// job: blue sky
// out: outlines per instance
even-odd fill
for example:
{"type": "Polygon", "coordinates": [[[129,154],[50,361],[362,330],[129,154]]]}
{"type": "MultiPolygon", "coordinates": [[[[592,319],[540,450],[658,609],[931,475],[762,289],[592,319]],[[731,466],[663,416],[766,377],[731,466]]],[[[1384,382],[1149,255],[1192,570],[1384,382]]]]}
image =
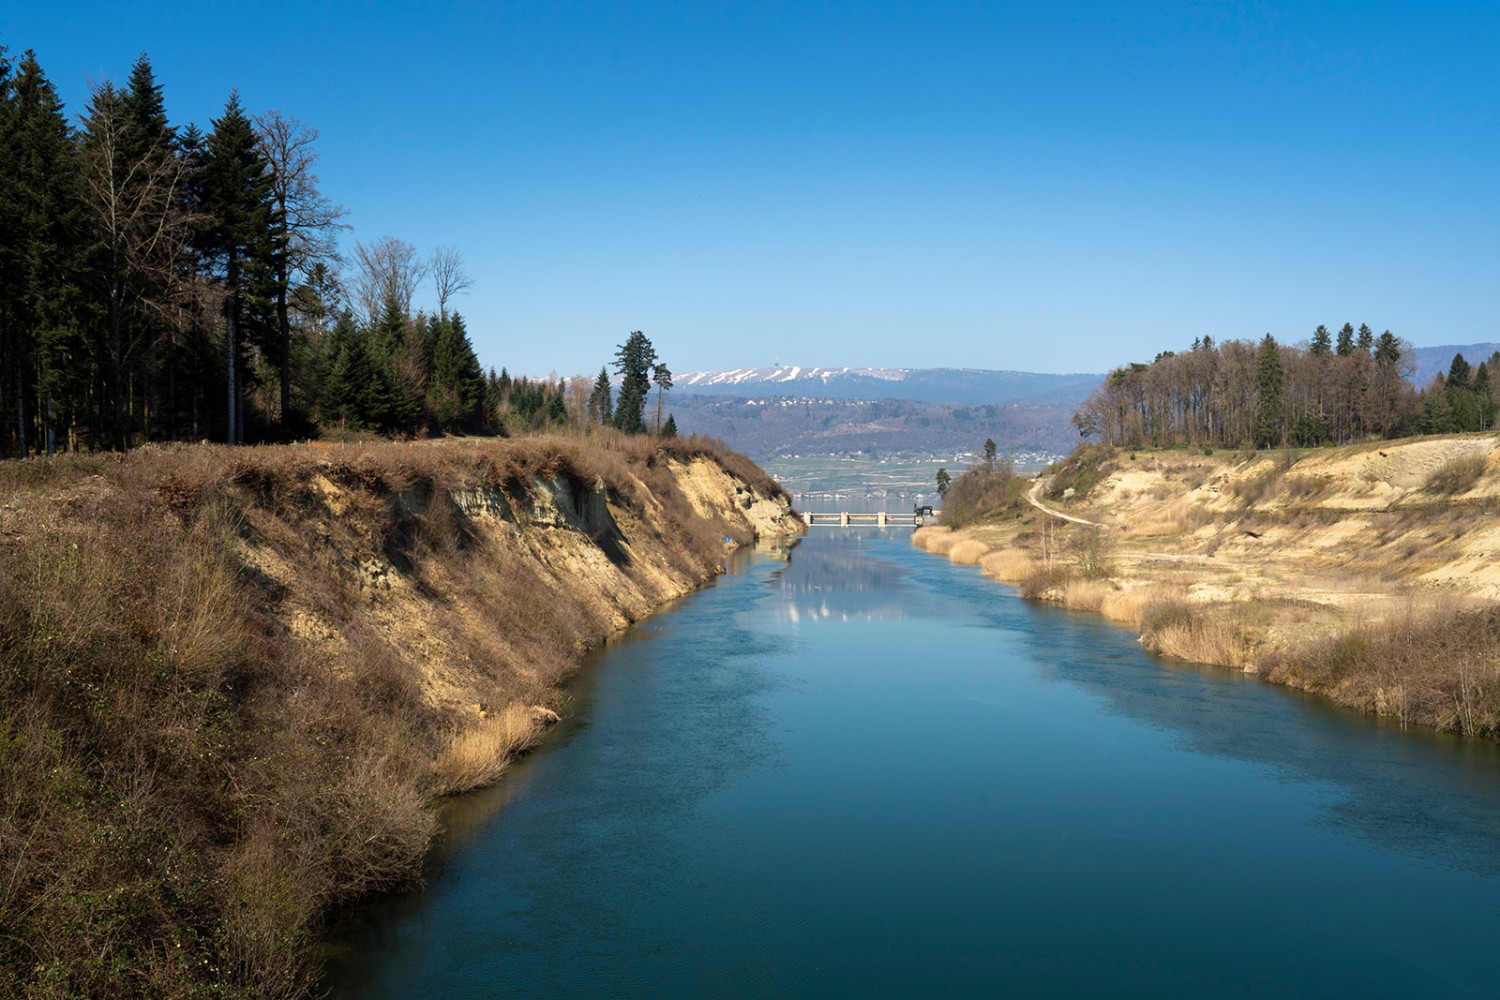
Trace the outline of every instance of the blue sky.
{"type": "Polygon", "coordinates": [[[84,108],[90,80],[123,80],[140,51],[149,53],[174,123],[208,126],[235,87],[252,113],[278,108],[320,129],[322,190],[349,210],[352,240],[399,236],[423,250],[458,246],[477,284],[458,302],[483,363],[530,375],[594,373],[632,329],[644,330],[673,371],[772,364],[1098,371],[1189,344],[1194,337],[1306,339],[1318,323],[1366,322],[1424,345],[1500,339],[1500,72],[1500,6],[1492,3],[911,4],[325,3],[227,5],[8,4],[0,16],[0,41],[13,55],[32,47],[74,116],[84,108]]]}

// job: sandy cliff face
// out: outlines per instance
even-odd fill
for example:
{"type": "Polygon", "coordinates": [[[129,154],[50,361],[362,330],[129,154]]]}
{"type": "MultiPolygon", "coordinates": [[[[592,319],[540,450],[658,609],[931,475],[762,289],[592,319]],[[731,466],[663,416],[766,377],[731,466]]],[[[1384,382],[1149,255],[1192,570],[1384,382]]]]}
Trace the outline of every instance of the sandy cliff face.
{"type": "Polygon", "coordinates": [[[1033,508],[1023,519],[950,532],[942,528],[919,530],[913,542],[1017,585],[1028,596],[1098,612],[1139,630],[1147,647],[1167,655],[1265,673],[1277,680],[1329,694],[1351,705],[1463,731],[1487,731],[1486,724],[1451,713],[1455,697],[1464,702],[1471,666],[1500,682],[1500,651],[1478,645],[1401,651],[1386,647],[1391,636],[1484,631],[1473,625],[1500,597],[1500,457],[1494,434],[1421,439],[1299,452],[1236,454],[1181,451],[1096,454],[1097,475],[1084,476],[1085,491],[1054,488],[1068,481],[1068,470],[1036,491],[1045,506],[1096,525],[1071,523],[1033,508]],[[1422,680],[1390,674],[1378,682],[1361,675],[1358,660],[1403,659],[1434,665],[1422,680]],[[1458,679],[1438,677],[1440,667],[1458,679]]]}
{"type": "Polygon", "coordinates": [[[587,441],[566,439],[264,448],[171,448],[0,465],[0,787],[6,790],[0,813],[0,979],[48,994],[300,996],[312,971],[310,930],[332,906],[412,880],[432,834],[434,797],[491,782],[568,707],[562,683],[588,649],[720,572],[730,550],[766,536],[799,534],[803,528],[777,485],[740,456],[696,444],[603,436],[587,441]]]}

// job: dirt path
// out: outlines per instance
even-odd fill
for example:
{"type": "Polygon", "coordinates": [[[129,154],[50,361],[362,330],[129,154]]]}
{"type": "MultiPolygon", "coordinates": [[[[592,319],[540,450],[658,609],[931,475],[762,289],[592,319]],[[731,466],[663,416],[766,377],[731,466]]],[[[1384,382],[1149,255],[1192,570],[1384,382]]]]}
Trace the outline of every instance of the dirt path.
{"type": "Polygon", "coordinates": [[[1088,526],[1105,527],[1102,523],[1063,513],[1045,505],[1037,498],[1050,480],[1050,477],[1041,477],[1027,493],[1026,498],[1031,505],[1046,514],[1074,523],[1088,526]]]}

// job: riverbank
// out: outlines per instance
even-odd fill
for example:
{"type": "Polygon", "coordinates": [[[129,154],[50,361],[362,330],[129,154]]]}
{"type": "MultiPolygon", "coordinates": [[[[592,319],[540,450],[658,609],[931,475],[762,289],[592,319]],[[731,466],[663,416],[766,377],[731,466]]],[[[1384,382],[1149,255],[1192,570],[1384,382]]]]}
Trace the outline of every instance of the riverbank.
{"type": "Polygon", "coordinates": [[[1022,517],[951,530],[936,526],[915,532],[913,544],[1017,586],[1024,596],[1097,613],[1137,631],[1145,648],[1165,656],[1238,669],[1321,695],[1359,710],[1471,735],[1500,736],[1500,566],[1500,531],[1491,515],[1500,508],[1500,456],[1495,435],[1466,435],[1277,453],[1129,452],[1085,447],[1035,491],[1052,513],[1031,507],[1022,517]]]}
{"type": "Polygon", "coordinates": [[[257,448],[177,447],[0,465],[0,829],[0,977],[16,995],[300,996],[312,983],[312,931],[325,913],[356,898],[412,882],[434,831],[433,800],[493,781],[567,706],[560,686],[585,651],[720,572],[729,548],[803,531],[780,487],[742,457],[710,446],[605,435],[594,438],[257,448]]]}

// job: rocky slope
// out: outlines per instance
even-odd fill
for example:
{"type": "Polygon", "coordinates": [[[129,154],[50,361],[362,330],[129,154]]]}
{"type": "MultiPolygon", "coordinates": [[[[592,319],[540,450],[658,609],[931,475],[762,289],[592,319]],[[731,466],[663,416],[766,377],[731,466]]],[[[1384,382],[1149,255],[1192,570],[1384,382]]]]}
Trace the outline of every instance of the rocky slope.
{"type": "Polygon", "coordinates": [[[1025,595],[1098,612],[1139,630],[1146,646],[1165,655],[1241,669],[1320,693],[1362,710],[1473,734],[1500,734],[1500,619],[1494,610],[1500,595],[1500,454],[1494,434],[1417,439],[1303,452],[1216,454],[1182,451],[1128,453],[1084,448],[1036,491],[1047,507],[1097,525],[1071,523],[1031,507],[1024,517],[952,531],[938,527],[917,532],[914,543],[1018,585],[1025,595]]]}
{"type": "Polygon", "coordinates": [[[490,782],[567,707],[561,684],[586,650],[714,575],[733,548],[802,531],[781,488],[742,457],[705,447],[604,436],[594,439],[232,449],[200,446],[0,465],[0,974],[0,995],[299,996],[313,983],[312,931],[330,907],[413,880],[432,833],[434,797],[490,782]]]}

